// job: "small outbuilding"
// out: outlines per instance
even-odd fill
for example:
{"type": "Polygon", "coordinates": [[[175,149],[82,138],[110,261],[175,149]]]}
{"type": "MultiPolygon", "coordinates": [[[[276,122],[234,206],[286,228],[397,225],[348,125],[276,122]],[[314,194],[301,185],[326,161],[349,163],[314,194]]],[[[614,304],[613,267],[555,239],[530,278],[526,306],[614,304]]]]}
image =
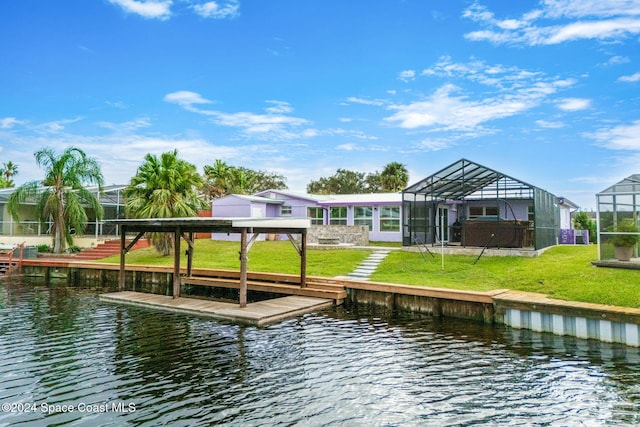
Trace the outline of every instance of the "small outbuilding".
{"type": "Polygon", "coordinates": [[[410,186],[403,191],[403,210],[402,229],[404,246],[428,244],[441,244],[480,247],[519,248],[536,250],[557,244],[560,233],[560,205],[558,197],[533,185],[500,172],[466,159],[462,159],[410,186]]]}
{"type": "MultiPolygon", "coordinates": [[[[640,174],[634,174],[596,194],[597,210],[598,255],[600,260],[612,259],[617,257],[614,248],[624,241],[637,241],[640,235],[638,228],[640,217],[640,174]]],[[[628,246],[632,248],[631,256],[638,258],[637,243],[628,246]]]]}

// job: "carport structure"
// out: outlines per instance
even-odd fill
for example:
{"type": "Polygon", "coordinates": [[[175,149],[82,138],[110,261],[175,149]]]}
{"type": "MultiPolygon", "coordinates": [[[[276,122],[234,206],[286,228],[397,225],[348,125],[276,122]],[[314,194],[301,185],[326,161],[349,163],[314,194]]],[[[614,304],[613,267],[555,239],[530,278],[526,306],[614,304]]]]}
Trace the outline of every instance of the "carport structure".
{"type": "Polygon", "coordinates": [[[468,246],[526,247],[533,246],[535,250],[556,244],[559,230],[560,214],[558,199],[555,195],[518,179],[466,159],[462,159],[410,186],[403,191],[403,245],[426,244],[453,242],[468,246]]]}
{"type": "Polygon", "coordinates": [[[120,228],[121,245],[120,252],[119,291],[125,291],[125,257],[135,243],[147,233],[169,233],[173,235],[174,247],[173,286],[173,299],[179,298],[180,294],[181,277],[180,272],[180,243],[182,238],[188,243],[186,276],[191,276],[194,250],[194,233],[202,232],[209,233],[235,233],[240,234],[240,284],[239,299],[240,307],[247,307],[247,254],[253,244],[261,233],[277,234],[286,234],[300,256],[300,287],[306,287],[307,231],[310,226],[310,220],[305,218],[217,218],[192,217],[184,218],[119,219],[114,221],[120,228]],[[127,245],[126,233],[137,233],[136,237],[127,245]],[[294,238],[295,234],[300,236],[299,241],[294,238]]]}

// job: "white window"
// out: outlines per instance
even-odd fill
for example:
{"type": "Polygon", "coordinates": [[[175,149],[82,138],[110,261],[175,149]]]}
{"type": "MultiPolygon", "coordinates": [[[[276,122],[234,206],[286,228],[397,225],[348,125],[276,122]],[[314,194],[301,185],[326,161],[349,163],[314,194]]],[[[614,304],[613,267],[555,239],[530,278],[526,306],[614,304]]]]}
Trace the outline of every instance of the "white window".
{"type": "Polygon", "coordinates": [[[468,218],[471,219],[486,216],[497,217],[499,213],[498,207],[494,206],[469,206],[469,213],[468,218]]]}
{"type": "Polygon", "coordinates": [[[363,225],[368,227],[369,231],[372,231],[373,225],[373,210],[371,206],[356,206],[354,209],[354,225],[363,225]]]}
{"type": "Polygon", "coordinates": [[[323,225],[324,223],[324,209],[319,207],[308,207],[307,210],[307,215],[311,220],[311,224],[314,225],[323,225]]]}
{"type": "Polygon", "coordinates": [[[332,225],[347,225],[347,207],[330,207],[330,218],[329,223],[332,225]]]}
{"type": "Polygon", "coordinates": [[[400,232],[400,206],[382,206],[380,209],[380,219],[379,217],[380,231],[383,232],[400,232]]]}
{"type": "Polygon", "coordinates": [[[292,214],[292,207],[290,206],[282,205],[281,208],[280,212],[282,216],[291,216],[292,214]]]}

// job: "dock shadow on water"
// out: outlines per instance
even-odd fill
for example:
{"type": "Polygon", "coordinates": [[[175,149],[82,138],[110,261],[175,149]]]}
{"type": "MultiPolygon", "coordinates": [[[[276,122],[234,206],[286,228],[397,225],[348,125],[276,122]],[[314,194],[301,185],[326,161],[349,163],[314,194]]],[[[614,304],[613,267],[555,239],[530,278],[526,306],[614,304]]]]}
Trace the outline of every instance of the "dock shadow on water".
{"type": "Polygon", "coordinates": [[[449,319],[389,313],[366,307],[339,307],[303,316],[261,329],[190,316],[98,302],[100,290],[41,286],[14,279],[0,282],[0,425],[132,425],[326,426],[517,425],[640,425],[640,349],[449,319]]]}

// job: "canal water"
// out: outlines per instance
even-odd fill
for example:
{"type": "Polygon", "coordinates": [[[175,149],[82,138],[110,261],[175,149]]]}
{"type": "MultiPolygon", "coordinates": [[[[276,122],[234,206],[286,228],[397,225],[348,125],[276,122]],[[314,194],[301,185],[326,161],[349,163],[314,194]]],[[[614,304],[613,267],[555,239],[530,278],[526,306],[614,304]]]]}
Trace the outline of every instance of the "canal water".
{"type": "Polygon", "coordinates": [[[306,315],[265,328],[237,325],[214,320],[103,303],[97,299],[100,290],[39,286],[23,283],[0,283],[0,426],[80,425],[97,426],[216,425],[239,426],[403,426],[556,425],[561,426],[640,425],[640,356],[639,349],[447,319],[396,315],[363,308],[338,308],[306,315]]]}

